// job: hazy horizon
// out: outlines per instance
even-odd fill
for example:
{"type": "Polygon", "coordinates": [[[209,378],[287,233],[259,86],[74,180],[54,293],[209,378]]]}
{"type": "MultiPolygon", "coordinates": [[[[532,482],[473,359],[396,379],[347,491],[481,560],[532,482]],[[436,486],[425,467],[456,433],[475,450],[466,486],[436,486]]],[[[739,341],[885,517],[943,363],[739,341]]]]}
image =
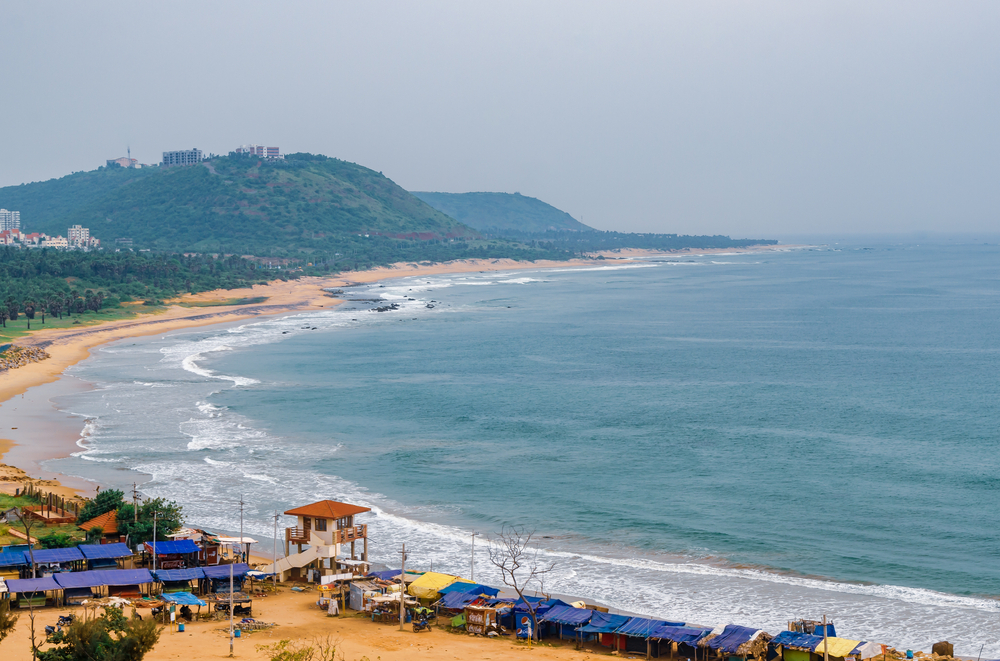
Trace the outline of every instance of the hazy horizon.
{"type": "Polygon", "coordinates": [[[995,119],[1000,5],[983,2],[948,4],[913,2],[806,4],[787,2],[741,3],[454,3],[212,3],[57,5],[8,1],[0,10],[6,143],[0,166],[0,186],[43,180],[97,167],[131,149],[141,163],[159,162],[162,151],[195,147],[220,154],[250,142],[336,156],[382,172],[408,190],[520,192],[556,206],[588,225],[606,230],[747,236],[992,234],[1000,206],[996,177],[1000,147],[995,119]]]}

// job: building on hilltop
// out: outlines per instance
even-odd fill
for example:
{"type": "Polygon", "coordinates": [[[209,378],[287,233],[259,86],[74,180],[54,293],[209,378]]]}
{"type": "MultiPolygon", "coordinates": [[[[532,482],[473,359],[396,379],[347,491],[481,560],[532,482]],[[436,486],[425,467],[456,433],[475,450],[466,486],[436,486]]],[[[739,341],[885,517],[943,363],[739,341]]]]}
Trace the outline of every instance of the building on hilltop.
{"type": "Polygon", "coordinates": [[[262,145],[252,144],[242,145],[235,150],[235,154],[250,155],[262,158],[275,159],[281,159],[283,158],[278,147],[266,147],[262,145]]]}
{"type": "Polygon", "coordinates": [[[127,157],[122,157],[114,159],[110,159],[106,161],[106,166],[111,167],[118,166],[124,168],[140,169],[141,166],[136,159],[132,159],[127,157]]]}
{"type": "Polygon", "coordinates": [[[80,225],[74,225],[68,229],[68,240],[70,244],[77,246],[83,246],[89,243],[90,239],[89,228],[85,228],[80,225]]]}
{"type": "Polygon", "coordinates": [[[203,152],[199,149],[195,148],[190,150],[171,151],[163,152],[163,159],[162,163],[164,166],[187,165],[193,165],[199,163],[203,160],[203,152]]]}
{"type": "Polygon", "coordinates": [[[6,209],[0,209],[0,231],[18,229],[20,229],[20,211],[9,211],[6,209]]]}

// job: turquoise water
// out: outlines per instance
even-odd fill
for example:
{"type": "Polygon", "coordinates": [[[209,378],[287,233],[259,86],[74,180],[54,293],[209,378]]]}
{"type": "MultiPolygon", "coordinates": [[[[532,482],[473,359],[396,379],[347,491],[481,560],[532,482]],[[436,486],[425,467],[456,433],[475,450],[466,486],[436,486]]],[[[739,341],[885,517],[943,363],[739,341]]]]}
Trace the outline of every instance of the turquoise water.
{"type": "MultiPolygon", "coordinates": [[[[92,419],[81,456],[62,462],[60,470],[124,484],[139,470],[151,476],[144,490],[182,501],[195,523],[233,530],[235,492],[254,504],[247,526],[261,537],[271,532],[270,512],[324,497],[368,503],[375,555],[391,565],[404,540],[415,564],[468,574],[472,530],[486,535],[509,523],[529,526],[557,566],[545,589],[593,597],[621,609],[707,624],[733,622],[779,630],[788,619],[832,614],[842,635],[913,647],[948,638],[971,653],[1000,638],[994,594],[1000,594],[995,512],[1000,511],[997,448],[1000,431],[998,246],[853,245],[782,253],[649,259],[643,264],[410,278],[348,289],[351,298],[398,301],[399,312],[369,313],[370,303],[230,328],[214,328],[110,345],[75,371],[98,388],[59,403],[92,419]]],[[[484,552],[476,561],[480,579],[491,578],[484,552]]]]}

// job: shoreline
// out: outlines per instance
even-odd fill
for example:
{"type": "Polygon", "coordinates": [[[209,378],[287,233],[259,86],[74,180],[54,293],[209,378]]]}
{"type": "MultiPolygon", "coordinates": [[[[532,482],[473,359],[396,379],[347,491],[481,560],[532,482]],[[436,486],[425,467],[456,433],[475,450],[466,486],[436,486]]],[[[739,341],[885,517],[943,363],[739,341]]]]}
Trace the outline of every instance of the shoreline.
{"type": "Polygon", "coordinates": [[[669,251],[626,249],[596,253],[586,259],[521,262],[509,259],[475,259],[436,263],[404,262],[378,268],[326,277],[311,276],[240,289],[212,291],[185,295],[171,301],[167,310],[140,314],[136,318],[83,326],[77,329],[39,330],[14,342],[20,346],[45,348],[51,358],[0,373],[0,490],[10,490],[10,482],[45,482],[66,495],[78,496],[87,495],[98,485],[43,469],[41,462],[67,457],[76,451],[86,421],[77,416],[76,432],[71,434],[67,426],[52,435],[51,421],[38,413],[38,409],[47,405],[53,416],[70,417],[54,408],[44,391],[36,396],[44,401],[34,403],[30,424],[21,424],[16,403],[41,387],[64,380],[66,369],[90,357],[92,349],[116,341],[191,328],[301,313],[336,306],[343,302],[324,290],[411,276],[573,267],[593,267],[603,261],[626,262],[635,257],[770,252],[805,247],[796,245],[769,245],[738,248],[669,251]],[[210,304],[238,298],[262,297],[267,299],[264,303],[184,308],[184,304],[210,304]]]}

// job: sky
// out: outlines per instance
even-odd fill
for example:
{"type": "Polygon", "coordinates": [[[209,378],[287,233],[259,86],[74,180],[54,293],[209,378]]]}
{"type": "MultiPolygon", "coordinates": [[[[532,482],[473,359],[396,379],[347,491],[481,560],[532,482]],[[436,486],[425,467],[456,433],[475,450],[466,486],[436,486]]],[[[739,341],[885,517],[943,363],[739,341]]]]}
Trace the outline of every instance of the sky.
{"type": "Polygon", "coordinates": [[[379,170],[408,190],[517,192],[540,198],[598,229],[769,238],[807,234],[865,233],[990,232],[1000,228],[1000,3],[897,1],[640,1],[366,2],[45,2],[6,0],[0,6],[0,186],[47,179],[99,166],[131,149],[141,163],[158,163],[164,150],[193,148],[224,154],[247,142],[326,154],[379,170]]]}

